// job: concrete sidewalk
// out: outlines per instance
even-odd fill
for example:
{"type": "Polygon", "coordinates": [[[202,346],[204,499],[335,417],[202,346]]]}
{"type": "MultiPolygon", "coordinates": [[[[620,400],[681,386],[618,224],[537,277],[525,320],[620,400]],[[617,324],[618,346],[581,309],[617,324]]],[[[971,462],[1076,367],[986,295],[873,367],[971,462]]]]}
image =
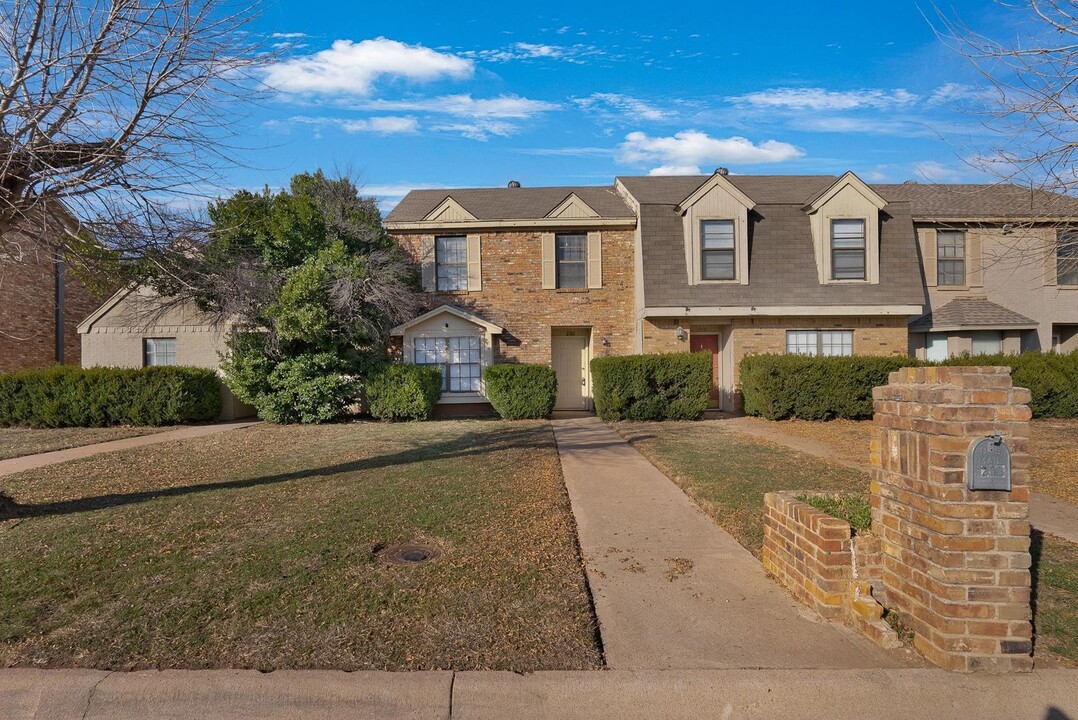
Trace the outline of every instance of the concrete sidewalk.
{"type": "Polygon", "coordinates": [[[0,477],[49,465],[93,456],[98,454],[191,438],[196,438],[247,427],[256,424],[261,421],[254,420],[181,427],[174,430],[110,441],[61,450],[0,460],[0,477]]]}
{"type": "Polygon", "coordinates": [[[785,590],[767,578],[760,562],[708,517],[679,488],[604,423],[594,417],[554,420],[553,425],[600,627],[607,665],[614,670],[733,668],[865,668],[898,667],[921,662],[907,651],[888,653],[842,625],[825,622],[795,602],[785,590]]]}
{"type": "Polygon", "coordinates": [[[879,670],[808,670],[604,671],[542,672],[525,675],[503,672],[424,672],[410,673],[311,671],[180,671],[113,673],[97,671],[0,669],[0,718],[7,720],[233,720],[240,717],[263,720],[441,719],[502,720],[558,719],[633,720],[720,718],[724,720],[795,718],[802,720],[863,717],[878,720],[909,720],[913,718],[946,718],[986,720],[1061,720],[1078,717],[1078,670],[1044,670],[1025,675],[995,676],[964,676],[933,669],[879,670]]]}

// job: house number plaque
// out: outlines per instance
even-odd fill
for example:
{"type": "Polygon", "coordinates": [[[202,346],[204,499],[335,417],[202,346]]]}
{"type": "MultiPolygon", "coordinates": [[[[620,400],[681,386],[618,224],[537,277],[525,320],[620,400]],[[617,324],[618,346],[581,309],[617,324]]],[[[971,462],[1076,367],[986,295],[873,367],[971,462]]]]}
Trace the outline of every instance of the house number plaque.
{"type": "Polygon", "coordinates": [[[970,448],[968,456],[967,485],[969,490],[1011,491],[1011,464],[1010,451],[1001,436],[997,434],[974,441],[970,448]]]}

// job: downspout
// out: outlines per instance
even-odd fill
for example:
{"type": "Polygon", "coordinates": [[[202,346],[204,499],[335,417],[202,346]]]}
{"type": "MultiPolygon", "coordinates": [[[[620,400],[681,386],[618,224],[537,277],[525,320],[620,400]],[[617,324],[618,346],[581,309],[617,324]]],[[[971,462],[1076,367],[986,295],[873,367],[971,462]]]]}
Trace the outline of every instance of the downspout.
{"type": "Polygon", "coordinates": [[[64,329],[65,319],[65,264],[59,253],[54,265],[55,275],[55,359],[58,364],[63,364],[65,360],[65,343],[64,339],[65,333],[64,329]]]}

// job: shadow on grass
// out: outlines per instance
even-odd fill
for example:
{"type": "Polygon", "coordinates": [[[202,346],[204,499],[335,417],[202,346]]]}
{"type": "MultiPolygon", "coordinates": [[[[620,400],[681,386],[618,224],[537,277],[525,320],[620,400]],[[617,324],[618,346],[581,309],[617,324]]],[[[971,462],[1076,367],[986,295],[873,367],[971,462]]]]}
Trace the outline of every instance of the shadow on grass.
{"type": "MultiPolygon", "coordinates": [[[[364,459],[278,474],[218,482],[207,482],[190,485],[137,492],[109,494],[41,504],[19,504],[5,498],[6,502],[0,502],[0,519],[58,516],[137,504],[161,498],[181,497],[206,492],[243,489],[314,478],[326,478],[338,475],[425,462],[485,455],[512,449],[553,449],[555,445],[548,429],[526,428],[470,432],[448,440],[443,440],[396,452],[364,459]]],[[[609,447],[612,443],[584,443],[573,447],[609,447]]]]}

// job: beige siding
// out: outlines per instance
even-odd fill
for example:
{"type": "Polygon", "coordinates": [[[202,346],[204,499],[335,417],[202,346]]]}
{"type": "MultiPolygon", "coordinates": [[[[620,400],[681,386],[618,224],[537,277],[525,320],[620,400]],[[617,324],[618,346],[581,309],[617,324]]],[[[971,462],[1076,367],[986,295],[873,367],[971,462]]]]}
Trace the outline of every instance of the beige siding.
{"type": "Polygon", "coordinates": [[[733,220],[735,232],[735,265],[737,278],[733,282],[749,284],[749,274],[747,232],[747,208],[742,202],[720,185],[716,185],[688,208],[683,218],[683,229],[685,240],[686,266],[688,270],[688,282],[692,284],[732,281],[701,281],[700,248],[701,243],[700,226],[702,220],[733,220]]]}
{"type": "Polygon", "coordinates": [[[602,250],[601,233],[597,231],[592,231],[587,234],[587,287],[590,289],[597,289],[602,287],[602,250]]]}
{"type": "Polygon", "coordinates": [[[820,283],[836,283],[865,282],[875,284],[879,283],[879,211],[876,205],[852,185],[847,185],[840,190],[824,205],[810,217],[820,283]],[[863,219],[865,223],[866,263],[866,281],[835,281],[831,279],[831,221],[840,219],[863,219]]]}
{"type": "Polygon", "coordinates": [[[555,241],[555,233],[541,233],[541,287],[544,289],[554,289],[556,284],[555,241]]]}
{"type": "Polygon", "coordinates": [[[481,236],[477,234],[468,234],[467,239],[467,286],[469,291],[482,291],[481,251],[481,236]]]}

